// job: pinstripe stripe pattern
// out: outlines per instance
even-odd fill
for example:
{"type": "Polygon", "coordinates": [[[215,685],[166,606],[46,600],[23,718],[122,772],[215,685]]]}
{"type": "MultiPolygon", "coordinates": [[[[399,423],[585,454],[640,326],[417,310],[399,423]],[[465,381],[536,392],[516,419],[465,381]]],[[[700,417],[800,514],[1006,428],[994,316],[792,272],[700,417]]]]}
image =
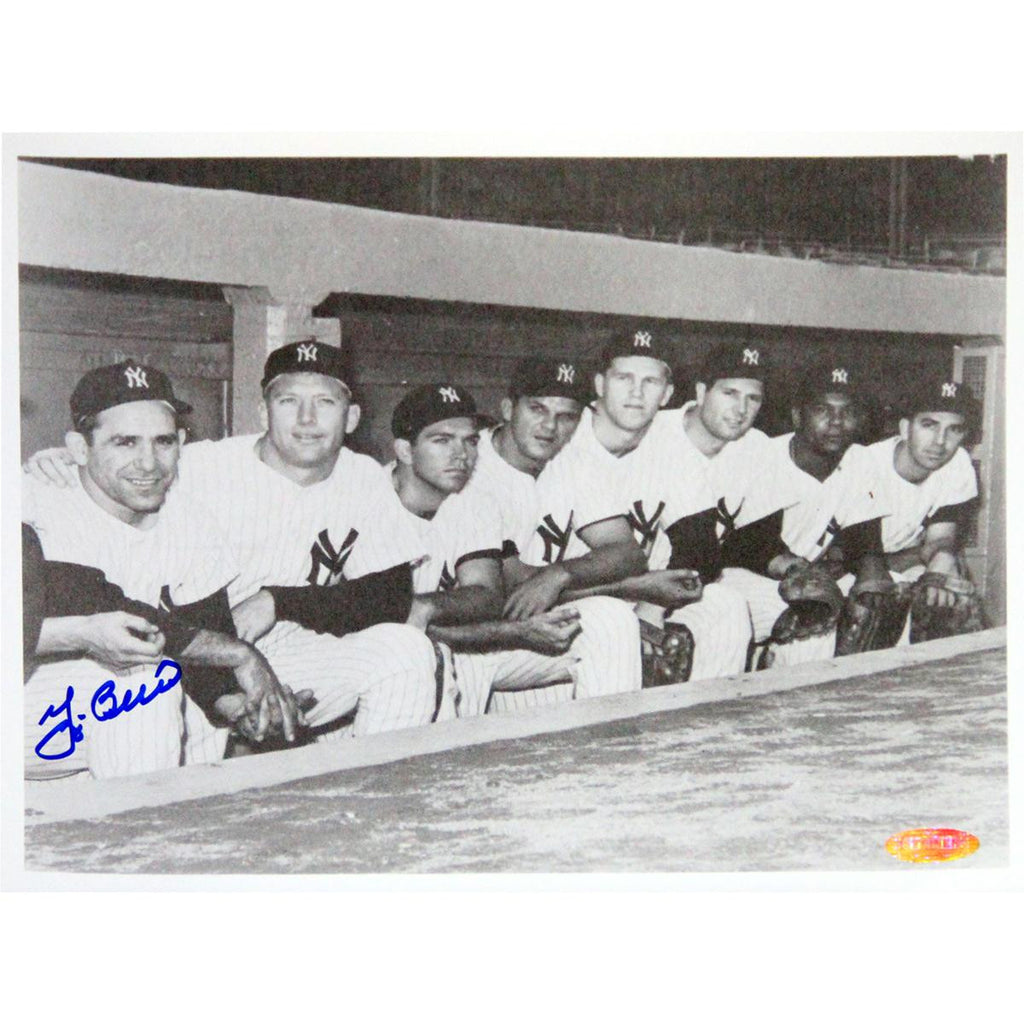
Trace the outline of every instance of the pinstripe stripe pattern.
{"type": "Polygon", "coordinates": [[[581,631],[571,646],[568,656],[554,658],[526,651],[498,652],[482,655],[456,655],[456,673],[462,701],[459,712],[462,717],[482,713],[489,705],[492,712],[507,711],[614,693],[635,691],[641,689],[642,675],[638,621],[630,606],[614,598],[593,596],[572,603],[580,612],[581,631]]]}
{"type": "Polygon", "coordinates": [[[892,437],[866,447],[857,445],[851,446],[844,458],[840,473],[847,478],[846,486],[853,496],[839,524],[846,525],[881,517],[883,550],[887,553],[902,551],[919,543],[928,518],[942,507],[959,504],[978,496],[977,477],[967,452],[960,447],[950,461],[918,484],[907,482],[896,472],[893,460],[899,437],[892,437]]]}
{"type": "MultiPolygon", "coordinates": [[[[324,585],[382,570],[419,558],[426,551],[385,472],[375,460],[342,448],[332,474],[325,480],[303,488],[261,462],[256,453],[256,434],[189,445],[183,450],[179,483],[186,494],[206,496],[241,571],[228,590],[233,605],[264,586],[324,585]]],[[[341,638],[316,634],[293,623],[282,622],[257,643],[281,681],[295,690],[310,688],[317,696],[318,704],[307,717],[312,725],[323,725],[355,710],[355,736],[428,723],[434,713],[434,651],[426,636],[408,626],[385,624],[341,638]]]]}
{"type": "MultiPolygon", "coordinates": [[[[225,555],[224,546],[203,507],[189,508],[173,486],[162,509],[145,530],[123,523],[97,506],[80,486],[64,489],[51,487],[27,477],[23,482],[23,519],[36,529],[46,558],[98,568],[130,598],[157,608],[165,585],[175,605],[198,601],[226,585],[233,573],[225,555]]],[[[180,686],[110,721],[98,722],[90,717],[82,723],[86,740],[73,757],[59,762],[63,767],[81,759],[97,777],[111,777],[177,766],[183,762],[186,699],[180,686]]],[[[68,684],[75,686],[75,710],[87,713],[92,692],[108,679],[116,679],[118,694],[154,680],[154,664],[112,674],[109,667],[88,659],[71,659],[40,665],[25,688],[26,760],[33,767],[40,764],[33,747],[51,726],[38,725],[48,705],[63,701],[68,684]]],[[[203,743],[211,743],[207,726],[203,743]]]]}
{"type": "Polygon", "coordinates": [[[669,621],[683,623],[689,628],[694,638],[694,657],[690,680],[695,681],[739,673],[744,670],[747,653],[752,633],[749,609],[743,595],[719,582],[705,586],[701,600],[671,612],[667,617],[669,621]]]}

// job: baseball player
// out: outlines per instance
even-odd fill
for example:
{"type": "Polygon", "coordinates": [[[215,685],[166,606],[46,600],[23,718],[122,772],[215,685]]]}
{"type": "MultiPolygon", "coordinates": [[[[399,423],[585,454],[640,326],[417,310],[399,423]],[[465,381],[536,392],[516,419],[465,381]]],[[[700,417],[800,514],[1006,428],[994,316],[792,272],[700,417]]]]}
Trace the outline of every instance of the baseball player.
{"type": "Polygon", "coordinates": [[[351,597],[350,585],[369,575],[398,587],[422,553],[420,543],[399,511],[378,463],[343,446],[346,435],[357,427],[360,412],[349,387],[350,372],[339,349],[308,338],[276,349],[265,362],[260,409],[264,433],[189,444],[182,451],[177,487],[186,501],[205,499],[240,571],[227,590],[240,637],[255,642],[284,686],[312,689],[317,705],[306,714],[310,726],[321,731],[353,715],[351,733],[361,735],[429,723],[435,712],[435,656],[433,646],[420,629],[392,618],[402,601],[382,589],[380,602],[341,601],[338,609],[321,601],[328,589],[344,584],[338,596],[351,597]],[[330,606],[330,623],[300,624],[305,608],[314,619],[330,606]]]}
{"type": "MultiPolygon", "coordinates": [[[[960,578],[957,552],[967,520],[978,500],[977,476],[963,443],[977,424],[980,409],[968,386],[935,377],[923,381],[904,399],[904,414],[899,423],[899,434],[866,447],[852,445],[836,474],[844,478],[844,488],[856,496],[841,525],[877,522],[887,570],[894,580],[908,582],[918,579],[925,571],[960,578]]],[[[840,582],[852,586],[852,578],[840,582]]],[[[934,594],[933,600],[942,600],[942,595],[934,594]]]]}
{"type": "MultiPolygon", "coordinates": [[[[645,555],[647,573],[603,589],[641,602],[640,614],[661,619],[667,606],[670,621],[684,623],[695,639],[692,679],[709,678],[742,670],[750,637],[749,616],[741,596],[719,585],[720,555],[716,526],[716,493],[709,479],[708,457],[690,440],[684,410],[660,412],[674,391],[670,349],[656,329],[643,327],[614,337],[603,352],[602,371],[595,378],[596,401],[592,410],[584,410],[579,428],[566,448],[541,476],[543,515],[530,549],[530,558],[552,562],[579,549],[579,524],[590,518],[587,502],[603,502],[624,515],[645,555]],[[699,577],[703,588],[676,587],[676,595],[660,595],[665,569],[699,577]],[[643,593],[644,581],[651,583],[653,592],[643,593]]],[[[754,367],[755,382],[712,381],[707,411],[728,410],[732,435],[741,436],[749,429],[761,400],[761,368],[754,367]],[[742,389],[741,404],[733,395],[742,389]]],[[[698,383],[698,399],[702,406],[710,389],[698,383]]],[[[727,441],[713,438],[720,451],[727,441]]]]}
{"type": "Polygon", "coordinates": [[[572,653],[579,656],[572,683],[516,691],[494,690],[488,710],[498,712],[558,702],[576,696],[636,689],[642,677],[636,652],[636,621],[626,603],[604,599],[600,580],[626,582],[645,567],[642,551],[616,516],[602,521],[600,508],[594,512],[595,526],[560,565],[551,565],[540,559],[525,559],[539,528],[550,543],[559,544],[551,523],[542,521],[541,498],[545,474],[574,434],[589,394],[589,380],[572,357],[524,358],[512,372],[508,396],[501,402],[501,424],[481,436],[478,465],[468,486],[488,490],[501,504],[503,519],[503,575],[509,596],[505,612],[512,620],[523,618],[519,602],[522,597],[534,598],[550,585],[558,596],[542,598],[539,608],[551,601],[570,604],[580,612],[583,637],[572,653]],[[531,580],[536,590],[523,586],[531,580]]]}
{"type": "MultiPolygon", "coordinates": [[[[788,575],[802,570],[839,550],[831,546],[852,496],[842,494],[849,477],[835,472],[848,448],[859,436],[867,412],[852,369],[845,365],[823,363],[808,368],[796,393],[791,413],[794,431],[766,441],[759,452],[758,471],[737,497],[731,530],[723,543],[723,582],[744,595],[750,609],[755,643],[765,643],[787,604],[779,594],[779,581],[788,575]]],[[[776,648],[774,665],[793,664],[830,657],[834,652],[835,630],[776,648]]],[[[844,538],[847,561],[858,566],[864,562],[865,546],[874,551],[870,536],[858,538],[851,527],[844,538]]],[[[837,562],[836,576],[842,574],[842,562],[837,562]]]]}
{"type": "Polygon", "coordinates": [[[232,572],[201,508],[188,508],[172,490],[184,435],[176,418],[191,408],[175,398],[170,382],[160,371],[130,361],[89,371],[71,395],[72,430],[66,439],[76,467],[71,487],[65,492],[26,478],[23,490],[23,529],[30,572],[25,581],[37,606],[26,641],[32,669],[26,683],[27,773],[33,777],[87,767],[97,778],[134,774],[217,757],[223,750],[205,713],[223,725],[233,723],[255,740],[265,736],[273,704],[287,734],[293,737],[297,716],[291,695],[282,691],[263,655],[235,637],[225,589],[232,572]],[[169,667],[178,673],[182,687],[163,689],[161,675],[169,667]],[[258,706],[264,722],[249,729],[258,706]],[[140,702],[116,714],[135,694],[140,702]],[[210,674],[210,667],[229,671],[210,674]]]}

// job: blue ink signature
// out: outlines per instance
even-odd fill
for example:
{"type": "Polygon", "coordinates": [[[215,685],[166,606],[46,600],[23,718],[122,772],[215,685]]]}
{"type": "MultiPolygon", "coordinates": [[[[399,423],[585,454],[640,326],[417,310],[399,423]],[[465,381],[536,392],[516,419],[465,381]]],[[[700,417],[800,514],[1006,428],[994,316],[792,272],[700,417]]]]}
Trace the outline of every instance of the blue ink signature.
{"type": "MultiPolygon", "coordinates": [[[[180,664],[164,658],[153,673],[158,685],[149,691],[146,683],[141,684],[136,695],[129,687],[119,701],[116,691],[116,682],[111,679],[100,685],[91,696],[90,708],[94,718],[101,722],[109,721],[139,706],[148,704],[159,695],[173,688],[181,678],[180,664]],[[160,678],[165,669],[173,669],[173,675],[167,679],[160,678]]],[[[80,742],[84,740],[84,726],[75,723],[75,719],[82,723],[88,717],[82,713],[75,713],[71,707],[75,689],[69,685],[64,700],[58,705],[50,705],[37,724],[42,725],[50,719],[56,719],[57,723],[44,736],[35,747],[35,752],[40,759],[57,760],[71,756],[80,742]],[[57,753],[44,752],[44,748],[62,734],[66,734],[66,746],[57,753]]]]}

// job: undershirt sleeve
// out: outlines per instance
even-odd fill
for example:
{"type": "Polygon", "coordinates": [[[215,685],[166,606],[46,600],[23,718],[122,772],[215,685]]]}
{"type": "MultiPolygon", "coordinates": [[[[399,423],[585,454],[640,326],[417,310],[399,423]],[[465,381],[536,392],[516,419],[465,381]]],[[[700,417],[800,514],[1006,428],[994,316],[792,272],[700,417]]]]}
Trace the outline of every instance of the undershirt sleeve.
{"type": "Polygon", "coordinates": [[[413,597],[413,575],[410,563],[404,563],[385,570],[361,576],[354,580],[343,580],[334,586],[267,587],[274,599],[277,619],[294,622],[315,632],[343,636],[384,622],[403,623],[408,619],[413,597]]]}
{"type": "Polygon", "coordinates": [[[668,527],[665,532],[671,544],[670,569],[688,568],[696,570],[704,583],[714,582],[720,576],[722,564],[721,550],[716,531],[716,515],[713,507],[678,520],[668,527]]]}
{"type": "Polygon", "coordinates": [[[787,553],[788,549],[781,536],[785,510],[781,509],[748,525],[735,529],[722,544],[722,561],[725,566],[745,569],[763,576],[768,576],[768,566],[776,556],[787,553]]]}
{"type": "Polygon", "coordinates": [[[925,527],[934,523],[948,522],[956,524],[959,534],[965,531],[971,517],[977,509],[980,499],[976,496],[965,501],[944,506],[938,509],[925,520],[925,527]]]}
{"type": "Polygon", "coordinates": [[[24,673],[26,681],[35,667],[35,656],[43,620],[46,616],[46,597],[45,560],[37,534],[28,524],[22,523],[23,634],[24,673]]]}
{"type": "MultiPolygon", "coordinates": [[[[236,633],[225,588],[199,601],[167,610],[154,608],[143,602],[127,598],[120,587],[108,581],[102,571],[92,567],[57,561],[43,561],[41,568],[44,584],[40,591],[45,597],[45,617],[85,616],[120,611],[139,616],[158,626],[165,635],[165,655],[176,660],[200,630],[206,629],[234,637],[236,633]]],[[[209,666],[190,665],[182,671],[181,685],[186,694],[210,717],[213,704],[219,696],[239,691],[233,673],[228,669],[209,666]]]]}
{"type": "Polygon", "coordinates": [[[869,519],[844,528],[838,534],[835,543],[842,549],[844,567],[849,572],[855,572],[862,558],[867,555],[874,554],[881,556],[884,552],[881,533],[881,518],[869,519]]]}

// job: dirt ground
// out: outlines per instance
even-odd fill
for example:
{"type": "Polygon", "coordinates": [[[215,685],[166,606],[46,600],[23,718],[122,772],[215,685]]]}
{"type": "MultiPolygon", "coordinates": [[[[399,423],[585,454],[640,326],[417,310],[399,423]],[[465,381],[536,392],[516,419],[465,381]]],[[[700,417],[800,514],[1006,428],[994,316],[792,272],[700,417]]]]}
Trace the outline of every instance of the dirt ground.
{"type": "Polygon", "coordinates": [[[26,869],[123,873],[642,872],[844,870],[943,871],[1005,866],[1008,862],[1005,650],[980,652],[825,685],[666,712],[531,738],[491,743],[249,791],[120,814],[99,820],[27,826],[26,869]],[[979,837],[979,852],[962,860],[926,865],[900,862],[885,851],[885,840],[897,830],[951,826],[979,837]]]}

